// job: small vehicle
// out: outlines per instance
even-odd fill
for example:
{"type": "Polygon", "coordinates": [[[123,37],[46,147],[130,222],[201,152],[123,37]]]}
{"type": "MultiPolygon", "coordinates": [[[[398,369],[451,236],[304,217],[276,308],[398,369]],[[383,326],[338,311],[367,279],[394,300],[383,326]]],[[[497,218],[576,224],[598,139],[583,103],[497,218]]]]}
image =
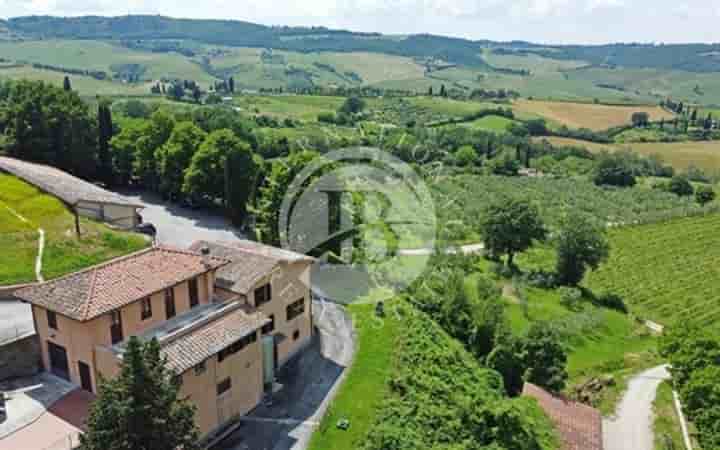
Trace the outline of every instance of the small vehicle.
{"type": "Polygon", "coordinates": [[[135,228],[136,231],[142,234],[144,234],[152,237],[155,238],[157,234],[157,230],[156,228],[152,223],[146,222],[147,223],[142,223],[135,228]]]}

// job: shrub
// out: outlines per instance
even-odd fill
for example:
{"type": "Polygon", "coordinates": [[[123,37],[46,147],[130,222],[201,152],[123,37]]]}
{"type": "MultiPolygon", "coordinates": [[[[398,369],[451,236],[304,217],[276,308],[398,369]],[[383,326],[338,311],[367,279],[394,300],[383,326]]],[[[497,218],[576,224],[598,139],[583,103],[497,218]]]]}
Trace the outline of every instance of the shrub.
{"type": "Polygon", "coordinates": [[[595,298],[595,303],[599,306],[605,307],[611,309],[627,314],[628,313],[628,309],[622,297],[616,294],[610,293],[605,293],[595,298]]]}
{"type": "Polygon", "coordinates": [[[582,306],[582,293],[579,289],[571,287],[562,287],[558,290],[561,295],[561,304],[567,308],[573,311],[579,311],[582,306]]]}

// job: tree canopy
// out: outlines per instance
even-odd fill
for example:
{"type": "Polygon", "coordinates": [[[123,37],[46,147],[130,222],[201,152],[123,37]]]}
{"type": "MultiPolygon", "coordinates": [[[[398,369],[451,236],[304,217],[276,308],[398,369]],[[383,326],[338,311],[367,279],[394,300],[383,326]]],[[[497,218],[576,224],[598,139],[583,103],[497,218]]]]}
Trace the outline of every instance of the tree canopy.
{"type": "Polygon", "coordinates": [[[96,400],[93,402],[87,422],[87,432],[81,435],[82,448],[86,450],[113,450],[117,449],[138,450],[200,450],[199,442],[199,433],[194,421],[195,409],[187,400],[180,398],[180,387],[175,374],[166,368],[165,360],[160,356],[160,347],[156,339],[143,344],[135,337],[131,337],[128,342],[122,362],[120,374],[112,380],[101,380],[96,400]]]}
{"type": "Polygon", "coordinates": [[[480,223],[480,232],[483,237],[486,249],[494,256],[506,254],[508,267],[512,267],[515,254],[526,250],[531,247],[534,240],[544,240],[547,232],[540,218],[538,209],[528,201],[514,197],[498,198],[488,206],[480,223]]]}

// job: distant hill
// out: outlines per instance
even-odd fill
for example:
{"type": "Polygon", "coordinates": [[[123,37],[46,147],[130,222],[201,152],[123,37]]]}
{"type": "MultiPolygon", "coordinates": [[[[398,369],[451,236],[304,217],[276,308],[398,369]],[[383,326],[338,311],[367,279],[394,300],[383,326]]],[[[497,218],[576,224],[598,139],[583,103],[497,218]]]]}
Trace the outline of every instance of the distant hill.
{"type": "MultiPolygon", "coordinates": [[[[593,46],[547,46],[520,41],[502,42],[487,40],[476,41],[425,34],[412,35],[401,38],[378,34],[329,29],[324,27],[273,27],[233,20],[176,19],[162,16],[132,15],[119,17],[90,16],[67,18],[47,16],[33,16],[13,18],[6,22],[10,32],[28,39],[60,38],[67,39],[99,39],[122,40],[184,39],[217,45],[270,48],[302,52],[327,51],[353,52],[362,51],[421,58],[434,58],[470,67],[488,67],[481,54],[484,48],[500,49],[512,54],[534,54],[555,59],[580,60],[599,66],[619,66],[633,68],[673,69],[694,72],[720,72],[720,44],[684,44],[662,45],[629,43],[593,46]]],[[[0,22],[1,35],[4,22],[0,22]]]]}

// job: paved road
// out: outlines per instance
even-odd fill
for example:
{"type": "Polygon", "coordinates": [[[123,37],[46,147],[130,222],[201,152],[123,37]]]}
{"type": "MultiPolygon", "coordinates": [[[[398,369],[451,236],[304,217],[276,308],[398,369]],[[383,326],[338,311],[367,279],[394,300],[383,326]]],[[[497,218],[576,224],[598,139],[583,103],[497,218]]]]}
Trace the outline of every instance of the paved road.
{"type": "Polygon", "coordinates": [[[30,305],[14,300],[5,300],[0,297],[0,345],[28,335],[35,332],[31,309],[30,305]]]}
{"type": "MultiPolygon", "coordinates": [[[[401,256],[423,256],[432,255],[436,250],[429,248],[422,248],[418,249],[402,249],[397,252],[401,256]]],[[[479,243],[477,244],[472,244],[460,246],[459,248],[462,253],[466,255],[470,254],[479,253],[483,251],[485,247],[483,243],[479,243]]],[[[459,251],[455,248],[449,248],[447,251],[448,254],[454,254],[459,251]]]]}
{"type": "Polygon", "coordinates": [[[295,361],[287,366],[279,376],[279,382],[284,385],[284,389],[275,395],[271,405],[263,404],[242,420],[242,425],[230,436],[214,448],[222,450],[302,450],[307,448],[312,433],[319,424],[342,381],[347,368],[351,364],[355,349],[351,320],[342,307],[328,302],[313,302],[314,322],[319,331],[312,345],[295,361]]]}
{"type": "Polygon", "coordinates": [[[168,203],[156,194],[145,192],[120,191],[120,193],[145,206],[140,213],[144,221],[154,224],[158,231],[158,243],[184,248],[189,247],[194,241],[201,240],[230,241],[246,238],[244,234],[234,227],[222,216],[200,209],[195,210],[168,203]]]}
{"type": "Polygon", "coordinates": [[[666,364],[646,371],[631,379],[627,390],[620,404],[615,417],[603,421],[603,433],[605,450],[654,450],[653,418],[652,405],[656,395],[657,388],[662,381],[670,378],[666,364]]]}

